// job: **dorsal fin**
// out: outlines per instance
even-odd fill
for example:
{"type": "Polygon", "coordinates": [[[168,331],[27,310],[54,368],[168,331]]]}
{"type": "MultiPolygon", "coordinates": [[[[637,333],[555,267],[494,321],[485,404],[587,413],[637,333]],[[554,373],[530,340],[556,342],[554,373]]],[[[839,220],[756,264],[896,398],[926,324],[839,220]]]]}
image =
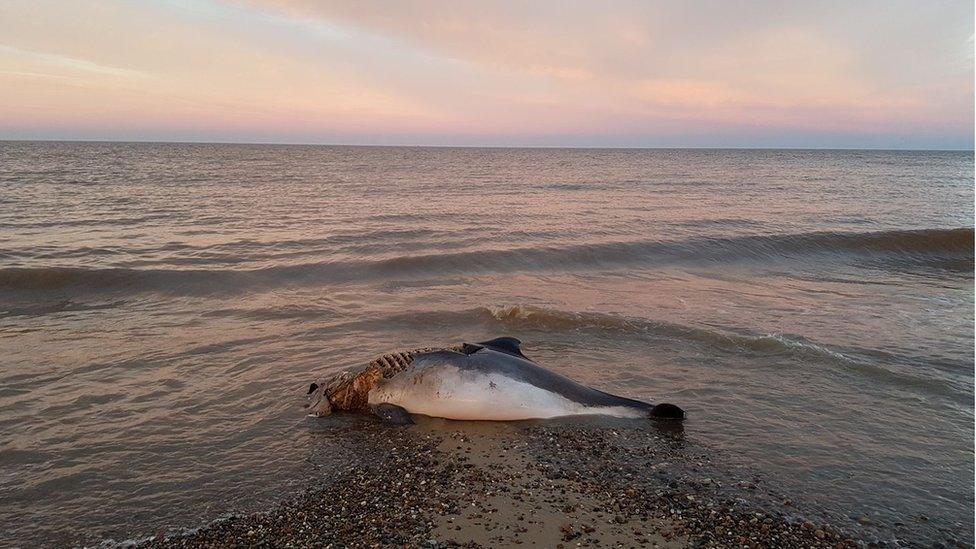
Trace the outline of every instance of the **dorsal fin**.
{"type": "Polygon", "coordinates": [[[478,344],[493,350],[529,360],[526,356],[522,354],[520,347],[521,341],[513,337],[500,337],[488,341],[480,342],[478,344]]]}

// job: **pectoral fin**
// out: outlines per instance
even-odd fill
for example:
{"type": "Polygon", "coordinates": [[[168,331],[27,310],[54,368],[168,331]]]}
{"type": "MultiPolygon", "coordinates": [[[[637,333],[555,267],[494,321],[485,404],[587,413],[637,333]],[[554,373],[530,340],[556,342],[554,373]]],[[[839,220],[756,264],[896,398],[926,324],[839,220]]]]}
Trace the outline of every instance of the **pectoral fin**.
{"type": "Polygon", "coordinates": [[[414,423],[409,413],[402,407],[386,403],[372,406],[373,413],[382,419],[386,423],[397,425],[410,425],[414,423]]]}

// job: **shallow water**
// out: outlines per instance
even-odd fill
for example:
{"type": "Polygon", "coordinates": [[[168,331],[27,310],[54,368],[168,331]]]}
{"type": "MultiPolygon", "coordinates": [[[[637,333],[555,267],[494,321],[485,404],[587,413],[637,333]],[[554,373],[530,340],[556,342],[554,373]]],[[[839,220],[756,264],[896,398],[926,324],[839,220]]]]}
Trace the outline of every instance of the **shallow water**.
{"type": "Polygon", "coordinates": [[[832,517],[873,537],[921,542],[973,538],[973,154],[954,152],[471,149],[3,142],[0,146],[0,525],[4,544],[69,544],[133,538],[268,504],[328,469],[314,454],[342,461],[347,418],[304,419],[300,405],[307,383],[320,375],[358,365],[384,351],[510,335],[523,339],[526,354],[548,367],[599,388],[632,397],[675,402],[689,411],[685,436],[726,456],[732,466],[752,467],[832,517]]]}

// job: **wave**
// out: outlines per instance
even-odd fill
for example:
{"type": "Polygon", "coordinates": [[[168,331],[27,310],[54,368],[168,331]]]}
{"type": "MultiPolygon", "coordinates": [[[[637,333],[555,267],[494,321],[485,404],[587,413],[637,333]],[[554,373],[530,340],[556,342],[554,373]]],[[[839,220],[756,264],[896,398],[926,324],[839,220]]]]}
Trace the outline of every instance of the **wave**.
{"type": "Polygon", "coordinates": [[[744,335],[723,332],[663,321],[633,318],[620,315],[592,312],[571,312],[554,309],[521,305],[477,308],[474,313],[479,316],[487,316],[511,329],[550,331],[568,331],[593,329],[604,332],[617,332],[631,335],[640,334],[663,336],[695,341],[709,346],[735,351],[748,351],[763,354],[786,354],[846,361],[850,360],[843,354],[800,337],[780,334],[744,335]]]}
{"type": "Polygon", "coordinates": [[[263,286],[320,284],[399,279],[433,276],[547,270],[576,270],[681,264],[723,264],[739,262],[768,262],[832,256],[838,261],[851,261],[875,266],[899,268],[916,265],[968,272],[973,270],[974,232],[971,228],[848,233],[826,232],[722,238],[699,238],[675,241],[638,241],[449,252],[388,258],[298,264],[255,269],[150,269],[50,267],[21,267],[0,269],[0,291],[103,290],[155,291],[181,293],[233,292],[263,286]]]}
{"type": "MultiPolygon", "coordinates": [[[[913,358],[907,357],[865,349],[823,344],[795,334],[774,333],[760,334],[691,326],[678,323],[587,311],[577,312],[520,304],[515,305],[485,306],[461,310],[434,310],[396,314],[379,318],[363,319],[314,330],[324,332],[354,328],[381,331],[390,327],[426,329],[441,326],[491,334],[527,335],[534,332],[548,336],[557,333],[592,334],[596,341],[646,341],[652,348],[677,339],[680,346],[699,345],[707,349],[708,357],[721,353],[758,357],[785,357],[806,364],[817,363],[867,379],[930,391],[936,394],[954,398],[970,394],[945,377],[943,371],[936,375],[913,358]]],[[[971,370],[972,365],[954,364],[946,370],[960,372],[971,370]]],[[[778,365],[790,362],[772,362],[778,365]]]]}
{"type": "MultiPolygon", "coordinates": [[[[697,327],[675,323],[596,312],[574,312],[522,305],[482,307],[466,313],[475,317],[487,318],[489,322],[501,324],[499,329],[513,332],[534,331],[549,333],[556,331],[598,331],[602,340],[605,336],[619,333],[628,340],[638,336],[664,337],[703,345],[713,352],[746,353],[757,356],[780,356],[823,363],[871,379],[910,387],[927,389],[941,395],[956,396],[968,394],[939,374],[933,377],[931,371],[921,367],[916,359],[867,349],[853,348],[821,344],[799,335],[779,333],[757,334],[737,333],[697,327]]],[[[946,370],[958,372],[971,372],[971,364],[947,364],[946,370]]],[[[971,386],[971,378],[963,384],[971,386]]]]}
{"type": "MultiPolygon", "coordinates": [[[[430,310],[359,319],[304,331],[302,337],[317,339],[352,329],[380,334],[392,327],[413,333],[445,330],[471,333],[512,335],[530,340],[545,340],[557,334],[572,334],[574,342],[591,341],[598,345],[612,344],[619,351],[618,345],[649,349],[676,346],[684,350],[696,346],[702,355],[716,358],[720,356],[733,357],[729,364],[747,368],[756,367],[768,369],[770,375],[778,375],[778,369],[801,365],[812,373],[825,368],[839,375],[852,376],[857,379],[920,391],[965,403],[971,401],[971,379],[954,373],[971,371],[971,365],[955,363],[950,365],[921,364],[918,359],[867,349],[823,344],[795,334],[772,333],[762,334],[741,332],[597,312],[575,312],[520,304],[516,305],[477,307],[460,310],[430,310]]],[[[707,368],[715,361],[707,361],[701,366],[707,368]]],[[[453,344],[455,341],[442,341],[437,344],[453,344]]]]}
{"type": "Polygon", "coordinates": [[[55,313],[78,312],[117,308],[125,304],[125,301],[115,301],[107,303],[96,303],[92,304],[82,303],[76,303],[69,300],[60,300],[53,302],[37,302],[24,306],[0,306],[0,318],[19,316],[41,316],[55,313]]]}
{"type": "MultiPolygon", "coordinates": [[[[601,338],[619,336],[629,340],[637,336],[653,336],[700,343],[713,349],[734,352],[748,352],[763,355],[788,355],[848,364],[859,363],[858,350],[834,348],[820,344],[798,335],[782,334],[745,334],[692,326],[671,322],[589,311],[577,312],[529,305],[518,304],[514,305],[486,306],[457,310],[432,310],[388,315],[378,318],[361,319],[317,329],[324,332],[357,328],[379,329],[390,326],[428,328],[433,326],[472,327],[487,325],[489,333],[514,333],[538,332],[549,334],[559,332],[597,332],[601,338]]],[[[264,308],[253,311],[255,317],[269,314],[264,308]]]]}
{"type": "Polygon", "coordinates": [[[607,266],[638,264],[707,263],[742,261],[761,261],[796,258],[813,255],[836,254],[853,255],[867,260],[893,259],[893,263],[928,262],[941,262],[947,259],[973,260],[974,233],[972,228],[904,231],[891,231],[860,233],[846,233],[828,232],[724,238],[699,238],[677,241],[627,241],[555,247],[519,248],[504,250],[469,251],[445,254],[400,257],[369,264],[379,270],[408,273],[436,269],[440,272],[498,271],[607,266]]]}

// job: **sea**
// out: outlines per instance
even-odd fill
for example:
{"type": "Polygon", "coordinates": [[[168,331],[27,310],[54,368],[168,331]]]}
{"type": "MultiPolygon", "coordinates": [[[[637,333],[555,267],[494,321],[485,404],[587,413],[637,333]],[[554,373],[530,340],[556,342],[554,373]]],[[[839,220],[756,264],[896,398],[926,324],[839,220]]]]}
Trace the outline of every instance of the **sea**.
{"type": "Polygon", "coordinates": [[[537,363],[596,388],[634,398],[675,403],[687,411],[682,436],[732,467],[753,471],[808,508],[868,538],[913,546],[948,540],[972,544],[974,497],[974,159],[972,151],[459,148],[52,142],[0,142],[0,546],[61,546],[107,544],[196,527],[229,514],[269,508],[346,458],[336,426],[371,418],[306,418],[302,406],[309,382],[392,351],[514,335],[537,363]]]}

